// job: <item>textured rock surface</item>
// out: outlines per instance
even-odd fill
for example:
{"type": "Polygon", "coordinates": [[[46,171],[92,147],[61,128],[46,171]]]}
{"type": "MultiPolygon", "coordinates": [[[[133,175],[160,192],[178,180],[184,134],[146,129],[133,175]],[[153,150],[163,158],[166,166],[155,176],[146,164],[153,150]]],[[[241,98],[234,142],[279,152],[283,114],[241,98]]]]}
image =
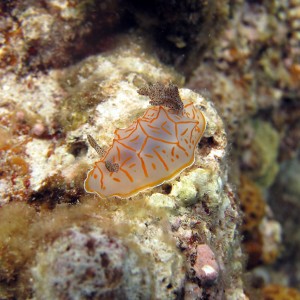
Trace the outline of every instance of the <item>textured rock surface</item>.
{"type": "Polygon", "coordinates": [[[34,293],[36,299],[111,299],[151,299],[151,278],[147,267],[140,263],[139,258],[132,248],[130,249],[124,245],[111,232],[109,235],[102,232],[98,229],[80,228],[75,227],[61,232],[59,237],[52,243],[46,251],[37,254],[37,265],[32,269],[34,293]]]}
{"type": "Polygon", "coordinates": [[[0,56],[1,60],[0,67],[0,74],[9,69],[14,72],[21,74],[26,74],[28,70],[44,70],[50,67],[60,68],[96,51],[106,50],[112,46],[108,35],[112,33],[119,24],[120,19],[119,14],[115,11],[117,8],[117,1],[102,1],[102,5],[98,6],[92,1],[70,1],[66,0],[58,1],[54,0],[44,1],[37,1],[27,0],[25,1],[5,1],[0,4],[1,15],[0,20],[0,56]],[[86,47],[86,43],[89,43],[90,47],[86,47]]]}
{"type": "MultiPolygon", "coordinates": [[[[223,32],[216,42],[212,51],[207,51],[187,83],[188,87],[196,90],[212,99],[225,123],[228,134],[229,144],[232,144],[230,178],[231,182],[235,182],[238,189],[243,189],[243,183],[241,179],[245,176],[261,188],[262,200],[266,204],[265,217],[267,221],[267,227],[277,232],[282,231],[283,239],[277,243],[272,243],[274,256],[266,254],[264,265],[268,261],[273,263],[273,268],[268,266],[265,271],[278,283],[284,282],[293,286],[299,288],[299,257],[295,254],[299,252],[299,239],[294,237],[293,224],[296,224],[293,215],[299,215],[299,206],[286,199],[291,199],[288,191],[294,180],[299,181],[299,175],[294,174],[289,182],[285,181],[285,186],[278,182],[293,172],[284,167],[290,161],[299,161],[299,136],[300,132],[299,105],[299,52],[299,11],[300,1],[239,1],[236,5],[229,23],[225,27],[223,32]],[[286,225],[285,230],[278,229],[279,224],[276,220],[286,225]],[[279,258],[276,264],[275,257],[279,258]]],[[[249,235],[245,234],[244,243],[246,252],[248,252],[250,259],[260,257],[260,253],[266,249],[262,245],[266,237],[261,234],[266,232],[257,227],[251,234],[256,240],[249,243],[249,235]]],[[[255,204],[255,193],[248,196],[250,203],[255,204]]],[[[261,277],[254,283],[264,285],[264,281],[261,277]]]]}
{"type": "MultiPolygon", "coordinates": [[[[126,281],[128,268],[140,268],[136,259],[128,254],[128,247],[134,245],[139,256],[149,259],[147,276],[144,285],[154,299],[175,299],[196,288],[199,299],[205,295],[214,298],[224,296],[230,299],[235,295],[240,299],[244,297],[242,280],[229,274],[242,274],[242,257],[237,230],[239,215],[237,203],[227,179],[226,149],[227,141],[224,126],[212,103],[188,89],[180,89],[180,96],[194,103],[203,113],[207,120],[207,127],[202,140],[196,150],[195,163],[170,182],[138,194],[130,199],[116,200],[97,199],[99,208],[95,207],[93,216],[100,219],[109,214],[110,226],[120,233],[118,240],[121,246],[111,254],[123,259],[111,265],[123,274],[117,289],[112,289],[113,295],[118,295],[124,285],[128,285],[128,299],[138,298],[136,291],[129,286],[136,284],[132,281],[126,281]],[[220,267],[220,277],[210,285],[198,278],[193,267],[196,262],[197,245],[207,243],[215,254],[216,260],[220,267]]],[[[110,56],[92,56],[76,65],[60,71],[52,71],[47,75],[41,74],[35,78],[33,87],[15,84],[13,74],[1,80],[6,87],[2,92],[3,99],[12,99],[18,109],[14,113],[23,112],[25,121],[27,115],[36,113],[38,120],[28,124],[30,134],[37,124],[43,124],[47,132],[39,135],[35,129],[28,140],[20,131],[12,132],[12,139],[25,139],[19,154],[28,168],[29,183],[26,197],[32,204],[54,207],[59,203],[68,203],[84,202],[83,180],[87,171],[97,159],[97,153],[87,145],[86,134],[92,135],[103,148],[110,145],[116,128],[126,127],[149,107],[149,99],[137,93],[138,88],[148,82],[183,82],[182,78],[171,69],[161,65],[154,59],[144,53],[142,45],[136,44],[130,47],[126,44],[110,56]],[[40,99],[40,109],[36,110],[36,102],[31,102],[36,98],[40,99]],[[22,98],[16,97],[22,90],[22,98]]],[[[57,295],[52,295],[54,280],[59,274],[55,266],[60,265],[64,273],[71,268],[70,280],[86,282],[92,295],[99,279],[104,285],[111,285],[101,277],[107,268],[93,270],[100,275],[90,281],[81,280],[84,272],[68,254],[65,245],[69,243],[75,258],[82,250],[81,263],[88,265],[89,257],[83,244],[93,233],[82,236],[83,228],[79,225],[78,234],[69,228],[70,235],[58,232],[54,241],[45,239],[44,246],[39,246],[39,254],[32,253],[31,267],[34,273],[32,284],[34,297],[57,297],[61,299],[68,295],[82,295],[77,299],[84,299],[85,284],[70,285],[68,289],[67,277],[63,276],[62,281],[58,281],[57,295]]],[[[3,178],[3,192],[2,204],[10,200],[17,184],[8,180],[9,176],[3,178]]],[[[99,242],[99,251],[107,246],[106,242],[99,242]]],[[[8,108],[3,107],[3,114],[9,114],[8,108]]],[[[13,150],[5,151],[8,158],[13,150]]],[[[140,299],[148,299],[147,292],[140,299]]],[[[95,226],[101,231],[101,223],[95,226]]],[[[53,214],[54,223],[57,217],[53,214]]]]}
{"type": "Polygon", "coordinates": [[[0,19],[0,75],[5,68],[25,75],[28,70],[47,70],[51,68],[62,68],[92,54],[112,50],[118,44],[117,37],[119,33],[129,29],[135,30],[142,36],[148,36],[150,50],[159,56],[162,61],[174,65],[187,72],[191,72],[194,67],[193,60],[203,54],[204,50],[210,47],[213,41],[213,37],[218,35],[222,27],[229,17],[229,0],[223,0],[216,3],[203,1],[175,1],[171,2],[162,0],[140,2],[133,0],[120,1],[116,0],[104,0],[100,3],[96,1],[84,0],[38,0],[34,1],[30,0],[21,1],[13,0],[0,3],[1,14],[0,19]],[[210,34],[206,34],[209,29],[210,34]]]}
{"type": "Polygon", "coordinates": [[[298,195],[300,123],[299,114],[299,0],[287,1],[220,1],[216,3],[204,1],[134,1],[96,1],[16,0],[0,2],[0,266],[0,299],[40,299],[42,289],[47,297],[84,296],[85,282],[93,293],[94,283],[119,283],[109,290],[114,294],[121,290],[130,298],[148,299],[150,289],[152,299],[247,299],[245,294],[258,300],[264,285],[277,283],[299,287],[299,241],[298,226],[299,206],[298,195]],[[189,99],[204,113],[208,123],[206,132],[196,150],[195,163],[171,181],[127,199],[101,199],[85,193],[83,184],[87,171],[99,157],[87,142],[87,134],[92,135],[103,148],[111,145],[114,129],[127,127],[149,107],[149,99],[136,93],[141,86],[155,82],[166,84],[172,82],[180,87],[180,95],[189,99]],[[121,277],[104,279],[103,274],[110,268],[92,269],[100,275],[95,277],[88,271],[85,279],[76,261],[66,255],[64,245],[69,244],[75,256],[79,253],[86,267],[94,258],[84,245],[92,236],[98,237],[98,250],[104,253],[112,246],[111,257],[120,259],[109,264],[121,277]],[[52,266],[57,262],[72,270],[68,277],[82,282],[68,291],[61,280],[59,295],[53,295],[53,278],[58,273],[52,266]],[[219,268],[214,280],[202,277],[199,245],[207,245],[219,268]],[[185,78],[160,62],[157,57],[167,62],[193,76],[185,78]],[[241,240],[250,258],[247,263],[241,248],[241,240]],[[141,286],[144,291],[141,296],[134,285],[141,286]],[[129,279],[127,269],[137,270],[129,279]],[[253,272],[245,276],[243,265],[253,272]],[[245,218],[238,208],[242,201],[245,218]],[[135,274],[139,274],[146,280],[139,282],[135,274]],[[128,282],[129,289],[123,290],[124,282],[128,282]],[[237,230],[241,223],[242,233],[237,230]],[[182,88],[187,79],[187,88],[182,88]],[[142,267],[148,271],[140,273],[142,267]]]}

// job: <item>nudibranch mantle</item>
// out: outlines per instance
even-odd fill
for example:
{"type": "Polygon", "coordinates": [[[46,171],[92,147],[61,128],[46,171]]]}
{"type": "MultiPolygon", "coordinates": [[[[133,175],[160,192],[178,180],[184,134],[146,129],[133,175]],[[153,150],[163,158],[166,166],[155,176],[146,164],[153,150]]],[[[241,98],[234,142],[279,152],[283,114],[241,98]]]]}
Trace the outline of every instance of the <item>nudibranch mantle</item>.
{"type": "Polygon", "coordinates": [[[202,112],[194,106],[192,102],[182,100],[184,107],[182,111],[178,112],[162,106],[155,106],[147,109],[143,116],[139,118],[127,128],[116,130],[112,145],[101,159],[95,163],[94,168],[88,172],[84,185],[86,191],[92,193],[96,193],[102,198],[106,198],[114,196],[124,198],[132,196],[143,190],[159,185],[171,179],[180,173],[180,172],[194,163],[195,155],[195,150],[205,130],[206,125],[206,121],[202,112]],[[107,161],[118,164],[119,168],[117,172],[110,172],[106,166],[107,161]]]}

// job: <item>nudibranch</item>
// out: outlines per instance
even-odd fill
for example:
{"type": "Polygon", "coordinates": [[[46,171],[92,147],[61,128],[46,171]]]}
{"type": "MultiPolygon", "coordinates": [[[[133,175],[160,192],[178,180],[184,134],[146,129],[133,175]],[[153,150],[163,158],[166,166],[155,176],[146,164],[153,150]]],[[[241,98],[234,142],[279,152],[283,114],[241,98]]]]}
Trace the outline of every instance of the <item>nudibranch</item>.
{"type": "Polygon", "coordinates": [[[106,153],[96,144],[95,140],[89,137],[89,142],[97,151],[103,157],[95,163],[93,169],[88,172],[84,185],[86,191],[90,193],[97,193],[102,199],[114,196],[124,198],[132,196],[143,190],[159,185],[169,180],[194,163],[195,155],[195,150],[205,130],[206,122],[204,115],[193,103],[180,98],[178,88],[174,85],[165,86],[159,83],[138,90],[138,94],[150,96],[150,104],[155,105],[146,110],[143,116],[139,118],[127,128],[116,130],[112,145],[106,153]]]}

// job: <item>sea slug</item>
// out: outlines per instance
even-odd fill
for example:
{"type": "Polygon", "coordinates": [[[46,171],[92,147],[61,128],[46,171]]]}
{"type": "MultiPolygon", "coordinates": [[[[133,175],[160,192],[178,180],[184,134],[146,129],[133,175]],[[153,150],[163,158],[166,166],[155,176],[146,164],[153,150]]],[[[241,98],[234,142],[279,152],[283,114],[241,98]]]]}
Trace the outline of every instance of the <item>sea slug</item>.
{"type": "Polygon", "coordinates": [[[149,104],[156,105],[147,109],[143,116],[139,118],[127,128],[116,130],[112,145],[105,154],[93,139],[89,137],[90,143],[102,157],[95,164],[93,169],[88,172],[84,185],[87,192],[95,193],[104,198],[115,196],[123,198],[132,196],[143,190],[159,185],[177,175],[183,170],[194,163],[195,150],[205,130],[206,122],[204,115],[193,103],[180,98],[178,88],[174,85],[165,86],[159,83],[138,90],[139,94],[149,96],[151,100],[149,104]]]}

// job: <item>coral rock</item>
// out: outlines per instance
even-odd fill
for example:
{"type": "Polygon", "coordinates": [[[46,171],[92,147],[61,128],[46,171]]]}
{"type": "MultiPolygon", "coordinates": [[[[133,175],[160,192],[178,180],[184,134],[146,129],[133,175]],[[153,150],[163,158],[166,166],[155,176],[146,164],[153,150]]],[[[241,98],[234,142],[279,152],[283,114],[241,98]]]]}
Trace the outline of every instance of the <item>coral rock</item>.
{"type": "Polygon", "coordinates": [[[37,256],[37,260],[36,264],[32,269],[32,274],[34,282],[34,288],[37,299],[45,300],[54,299],[138,299],[150,299],[150,280],[149,273],[146,268],[140,268],[138,255],[132,249],[130,250],[119,240],[110,234],[109,236],[100,230],[75,227],[65,230],[61,234],[45,252],[40,252],[37,256]]]}
{"type": "MultiPolygon", "coordinates": [[[[43,216],[38,223],[34,219],[26,240],[36,241],[30,252],[31,261],[24,264],[22,274],[33,274],[21,279],[15,260],[10,261],[11,269],[16,270],[15,276],[20,278],[19,285],[12,283],[11,291],[15,295],[20,286],[28,286],[29,292],[25,296],[41,299],[45,296],[49,299],[72,298],[75,294],[81,296],[84,290],[91,294],[101,295],[104,288],[114,295],[135,299],[148,298],[150,289],[151,298],[172,300],[181,298],[187,288],[187,294],[192,289],[196,294],[213,298],[243,299],[242,264],[243,257],[241,252],[239,235],[237,229],[240,218],[237,200],[228,181],[227,138],[223,122],[212,103],[199,94],[188,89],[179,88],[180,97],[189,101],[206,116],[207,125],[201,141],[195,145],[195,162],[175,177],[163,185],[148,189],[128,199],[103,199],[94,201],[94,196],[85,194],[83,187],[84,177],[90,166],[99,158],[98,153],[89,147],[85,136],[92,135],[104,150],[111,143],[116,129],[127,127],[144,113],[149,106],[149,100],[136,92],[139,88],[149,82],[173,82],[180,87],[183,83],[183,78],[172,69],[161,65],[154,57],[149,55],[138,41],[131,36],[128,44],[124,43],[117,52],[91,56],[76,65],[60,70],[54,70],[34,76],[26,76],[19,81],[11,74],[0,79],[4,87],[1,94],[6,103],[16,102],[16,111],[38,112],[40,118],[31,124],[42,122],[49,132],[49,137],[31,136],[23,146],[22,158],[28,167],[26,174],[29,178],[30,190],[28,201],[38,208],[32,212],[37,217],[47,210],[48,222],[43,216]],[[219,272],[219,279],[209,285],[199,280],[194,269],[197,245],[209,244],[223,272],[219,272]],[[97,246],[94,253],[106,253],[110,262],[105,269],[100,267],[102,259],[89,254],[86,244],[93,237],[97,246]],[[115,270],[115,278],[104,276],[105,271],[115,270]],[[87,210],[83,210],[89,201],[93,200],[93,205],[87,210]],[[62,277],[57,269],[59,264],[66,277],[62,277]],[[59,208],[71,202],[72,206],[64,210],[59,208]],[[84,229],[81,224],[91,224],[92,228],[84,229]],[[101,280],[102,287],[94,289],[101,280]],[[142,287],[142,295],[135,292],[142,287]],[[55,208],[49,211],[47,203],[55,208]],[[135,256],[142,259],[135,262],[135,256]],[[223,274],[230,278],[226,281],[223,274]],[[108,254],[109,244],[112,250],[108,254]],[[53,287],[56,281],[58,288],[53,287]],[[39,239],[35,238],[37,231],[39,239]],[[141,271],[144,267],[146,274],[141,271]]],[[[1,179],[0,187],[4,193],[13,194],[11,178],[5,173],[1,179]]],[[[9,114],[9,105],[1,107],[1,112],[9,114]]],[[[25,139],[28,133],[21,133],[20,140],[25,139]]],[[[19,218],[10,218],[14,225],[19,218]]],[[[15,239],[11,239],[8,243],[14,243],[15,239]]]]}

